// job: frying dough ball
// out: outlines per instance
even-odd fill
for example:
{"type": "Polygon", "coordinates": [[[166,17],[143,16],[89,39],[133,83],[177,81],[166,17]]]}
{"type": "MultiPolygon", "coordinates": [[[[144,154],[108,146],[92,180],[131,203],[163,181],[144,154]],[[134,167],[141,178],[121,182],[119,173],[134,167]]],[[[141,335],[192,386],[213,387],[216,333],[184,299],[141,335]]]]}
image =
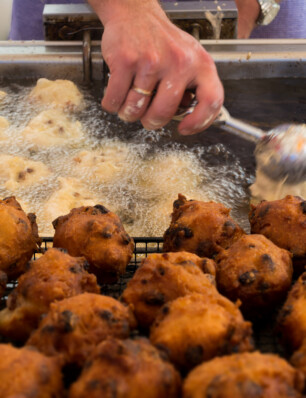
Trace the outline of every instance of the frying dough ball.
{"type": "Polygon", "coordinates": [[[150,335],[150,339],[153,344],[167,353],[171,361],[183,372],[188,371],[202,362],[219,355],[248,351],[253,350],[251,322],[245,322],[237,306],[224,297],[212,291],[207,290],[206,295],[195,293],[179,298],[163,306],[153,324],[150,335]]]}
{"type": "Polygon", "coordinates": [[[53,81],[43,78],[39,78],[36,85],[32,90],[29,96],[30,101],[37,103],[41,105],[56,108],[70,110],[81,110],[84,106],[84,101],[83,96],[80,92],[76,85],[72,81],[66,80],[57,80],[53,81]]]}
{"type": "Polygon", "coordinates": [[[177,153],[169,153],[158,155],[151,159],[145,162],[143,166],[139,170],[138,180],[139,188],[147,192],[150,196],[155,195],[167,195],[167,197],[175,197],[178,192],[187,192],[196,187],[201,183],[201,176],[202,168],[195,156],[181,151],[177,153]]]}
{"type": "MultiPolygon", "coordinates": [[[[8,120],[5,118],[1,116],[0,117],[0,140],[4,140],[8,137],[5,135],[5,131],[9,128],[10,124],[8,120]]],[[[0,98],[1,100],[1,96],[0,98]]]]}
{"type": "Polygon", "coordinates": [[[14,197],[11,197],[0,200],[0,269],[7,274],[9,280],[15,279],[26,270],[29,261],[40,243],[35,215],[33,214],[26,215],[14,197]]]}
{"type": "Polygon", "coordinates": [[[306,314],[305,310],[306,306],[306,271],[299,278],[290,291],[286,301],[280,312],[278,320],[279,330],[284,344],[291,350],[298,350],[304,341],[306,334],[306,314]]]}
{"type": "Polygon", "coordinates": [[[100,149],[91,151],[84,150],[78,153],[73,159],[73,171],[82,177],[87,176],[101,183],[107,183],[112,182],[122,174],[122,172],[125,172],[128,166],[129,158],[132,154],[129,148],[126,144],[119,142],[107,142],[100,149]]]}
{"type": "Polygon", "coordinates": [[[188,376],[184,382],[183,391],[183,398],[247,398],[286,398],[290,397],[295,398],[302,398],[302,394],[304,387],[304,380],[303,375],[287,363],[284,359],[272,354],[262,354],[258,352],[250,353],[236,354],[216,358],[195,368],[188,376]]]}
{"type": "Polygon", "coordinates": [[[269,311],[274,310],[286,297],[287,293],[291,286],[292,276],[293,271],[291,258],[291,254],[287,251],[276,246],[263,235],[244,235],[226,250],[224,250],[216,257],[217,269],[217,285],[219,291],[234,302],[239,299],[242,303],[241,309],[245,316],[250,317],[258,317],[269,311]]]}
{"type": "Polygon", "coordinates": [[[285,183],[281,180],[282,181],[276,181],[270,178],[264,173],[260,170],[256,170],[256,179],[254,183],[249,188],[251,192],[252,196],[252,203],[257,203],[263,200],[271,201],[276,200],[279,198],[283,198],[288,195],[301,196],[299,197],[306,198],[306,185],[304,181],[300,183],[291,184],[285,183]]]}
{"type": "Polygon", "coordinates": [[[251,232],[257,234],[263,234],[275,244],[282,248],[290,251],[293,255],[293,261],[294,269],[297,273],[301,273],[304,269],[306,262],[306,201],[298,197],[289,195],[280,200],[270,201],[263,201],[256,206],[252,206],[249,216],[251,227],[251,232]]]}
{"type": "Polygon", "coordinates": [[[28,348],[16,348],[8,344],[0,344],[0,394],[1,398],[24,398],[28,397],[43,398],[61,398],[63,389],[62,378],[60,368],[56,360],[51,358],[47,358],[42,354],[28,348]]]}
{"type": "Polygon", "coordinates": [[[126,232],[118,216],[111,212],[101,205],[97,205],[93,207],[82,207],[74,209],[68,214],[57,219],[52,223],[55,229],[55,233],[53,243],[54,247],[60,247],[66,249],[71,256],[84,256],[90,264],[90,271],[95,274],[100,282],[104,283],[116,281],[124,272],[132,257],[134,246],[134,242],[126,232]]]}
{"type": "Polygon", "coordinates": [[[194,253],[201,257],[212,257],[216,254],[223,248],[227,248],[245,233],[234,220],[229,216],[230,210],[221,204],[213,202],[205,202],[194,200],[187,200],[185,196],[179,194],[178,199],[173,204],[173,210],[171,223],[169,228],[165,231],[163,251],[167,252],[186,251],[194,253]]]}
{"type": "Polygon", "coordinates": [[[78,121],[72,121],[60,110],[50,109],[41,112],[31,120],[23,131],[22,134],[24,138],[38,148],[46,148],[56,146],[64,145],[73,140],[75,141],[83,138],[83,132],[81,123],[78,121]]]}
{"type": "Polygon", "coordinates": [[[201,258],[193,254],[185,252],[180,252],[176,253],[151,254],[143,260],[141,266],[137,270],[133,277],[129,282],[127,288],[123,291],[122,300],[131,305],[139,325],[144,329],[148,329],[155,319],[161,307],[165,304],[179,297],[187,295],[194,292],[199,293],[206,294],[207,290],[217,292],[214,286],[215,265],[212,260],[201,258]],[[209,275],[202,272],[203,268],[211,273],[209,275]]]}
{"type": "Polygon", "coordinates": [[[0,90],[0,101],[4,99],[7,95],[7,93],[3,91],[0,90]]]}
{"type": "Polygon", "coordinates": [[[13,191],[34,185],[42,182],[44,178],[48,178],[51,174],[51,170],[43,163],[39,161],[35,161],[25,158],[17,156],[13,156],[4,154],[0,154],[0,179],[4,180],[6,189],[13,191]]]}
{"type": "Polygon", "coordinates": [[[60,358],[62,364],[75,364],[81,367],[95,347],[101,342],[110,337],[114,337],[122,339],[129,337],[131,331],[136,325],[135,319],[130,309],[111,297],[88,293],[83,294],[62,300],[51,304],[49,312],[43,319],[40,324],[38,329],[34,331],[27,343],[27,345],[35,346],[38,350],[48,356],[56,356],[60,358]]]}
{"type": "Polygon", "coordinates": [[[87,265],[85,258],[76,258],[64,253],[57,249],[48,249],[44,255],[29,265],[29,270],[22,275],[18,280],[18,285],[8,297],[7,303],[7,307],[0,312],[0,334],[14,341],[23,342],[28,338],[30,334],[37,326],[42,315],[47,313],[51,303],[60,300],[86,292],[99,293],[100,289],[96,281],[96,277],[84,270],[87,265]]]}
{"type": "Polygon", "coordinates": [[[74,398],[115,398],[178,398],[180,395],[181,380],[179,375],[171,364],[167,362],[161,355],[158,350],[151,345],[148,340],[141,338],[134,340],[125,340],[109,339],[101,343],[95,350],[93,354],[85,365],[82,373],[78,380],[71,386],[68,398],[74,398]]]}
{"type": "Polygon", "coordinates": [[[74,208],[82,206],[93,206],[99,202],[98,198],[91,192],[81,183],[77,179],[71,178],[67,178],[59,177],[59,181],[60,185],[58,190],[54,191],[44,205],[43,218],[46,224],[46,228],[45,228],[48,232],[53,230],[52,226],[52,222],[57,218],[70,212],[74,208]]]}

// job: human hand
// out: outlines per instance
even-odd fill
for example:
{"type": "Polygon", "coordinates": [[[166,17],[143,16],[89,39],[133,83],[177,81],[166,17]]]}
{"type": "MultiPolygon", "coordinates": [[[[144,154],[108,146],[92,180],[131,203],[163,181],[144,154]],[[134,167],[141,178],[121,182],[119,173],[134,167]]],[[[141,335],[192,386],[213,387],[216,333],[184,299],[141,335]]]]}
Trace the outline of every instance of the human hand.
{"type": "Polygon", "coordinates": [[[178,129],[181,134],[192,134],[202,131],[209,126],[217,115],[223,102],[223,87],[218,77],[215,65],[211,57],[193,37],[182,31],[170,22],[156,0],[112,0],[112,10],[108,9],[109,12],[98,13],[104,25],[104,31],[102,39],[102,54],[110,70],[110,78],[101,106],[110,113],[117,113],[121,119],[132,122],[140,119],[145,129],[157,129],[162,127],[170,121],[176,112],[187,88],[195,90],[198,103],[193,113],[189,115],[179,124],[178,129]],[[154,97],[147,96],[133,90],[133,86],[151,92],[156,89],[154,97]]]}
{"type": "Polygon", "coordinates": [[[260,8],[259,4],[257,0],[235,0],[238,11],[238,39],[247,39],[256,25],[257,20],[260,12],[260,8]]]}

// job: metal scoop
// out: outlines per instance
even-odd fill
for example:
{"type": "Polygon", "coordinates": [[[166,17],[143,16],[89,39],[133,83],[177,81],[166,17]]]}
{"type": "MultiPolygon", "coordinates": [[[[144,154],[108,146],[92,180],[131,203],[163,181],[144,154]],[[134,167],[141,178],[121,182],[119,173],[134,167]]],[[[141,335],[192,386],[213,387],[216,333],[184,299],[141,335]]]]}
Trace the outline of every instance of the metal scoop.
{"type": "MultiPolygon", "coordinates": [[[[267,132],[232,117],[226,109],[222,107],[220,113],[213,123],[214,126],[217,126],[224,130],[243,138],[256,143],[255,155],[257,164],[257,168],[264,172],[267,176],[276,181],[282,181],[287,184],[297,184],[306,181],[306,124],[291,124],[281,125],[267,132]]],[[[172,119],[180,121],[187,115],[193,112],[196,103],[195,102],[187,109],[181,110],[172,119]]]]}

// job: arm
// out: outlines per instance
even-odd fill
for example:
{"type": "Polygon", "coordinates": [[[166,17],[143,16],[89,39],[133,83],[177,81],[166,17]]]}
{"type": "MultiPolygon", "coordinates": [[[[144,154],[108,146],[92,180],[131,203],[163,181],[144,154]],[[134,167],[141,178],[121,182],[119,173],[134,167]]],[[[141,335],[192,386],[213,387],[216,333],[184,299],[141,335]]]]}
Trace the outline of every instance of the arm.
{"type": "Polygon", "coordinates": [[[179,125],[179,131],[183,134],[193,134],[201,131],[210,125],[217,114],[223,102],[223,87],[218,77],[215,65],[210,56],[194,38],[181,30],[171,23],[160,6],[157,0],[88,0],[104,25],[104,33],[102,39],[102,54],[109,67],[111,75],[105,95],[102,101],[102,107],[112,113],[118,113],[121,118],[131,122],[140,119],[144,127],[148,129],[157,129],[167,124],[175,113],[183,97],[185,90],[191,88],[196,90],[198,104],[192,115],[188,115],[179,125]],[[153,99],[137,92],[132,89],[133,85],[139,88],[150,91],[157,89],[153,99]]]}
{"type": "MultiPolygon", "coordinates": [[[[236,0],[236,5],[238,9],[238,38],[243,39],[249,38],[249,37],[256,25],[256,20],[257,22],[260,12],[260,8],[258,0],[236,0]]],[[[279,4],[282,0],[274,0],[279,4]]]]}
{"type": "Polygon", "coordinates": [[[260,7],[257,0],[235,0],[238,11],[238,38],[245,39],[249,37],[256,24],[260,11],[260,7]]]}

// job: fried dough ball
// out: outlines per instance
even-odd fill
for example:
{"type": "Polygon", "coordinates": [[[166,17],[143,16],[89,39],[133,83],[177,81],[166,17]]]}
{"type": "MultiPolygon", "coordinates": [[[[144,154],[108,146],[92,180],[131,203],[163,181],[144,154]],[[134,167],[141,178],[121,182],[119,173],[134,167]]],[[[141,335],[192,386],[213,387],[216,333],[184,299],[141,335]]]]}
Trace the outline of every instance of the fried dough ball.
{"type": "Polygon", "coordinates": [[[38,232],[35,214],[30,214],[26,215],[17,201],[14,196],[3,199],[0,202],[0,270],[6,273],[9,280],[15,279],[26,270],[29,261],[37,249],[41,242],[38,236],[38,232]]]}
{"type": "Polygon", "coordinates": [[[35,161],[22,157],[3,154],[0,154],[0,179],[5,180],[5,188],[11,191],[16,191],[19,189],[25,188],[42,182],[43,180],[51,175],[51,170],[43,163],[39,161],[35,161]]]}
{"type": "Polygon", "coordinates": [[[83,371],[79,379],[71,386],[68,398],[115,398],[176,398],[180,396],[181,380],[179,375],[172,365],[165,360],[157,349],[151,345],[147,339],[141,338],[134,340],[125,340],[109,339],[99,344],[92,356],[84,367],[83,371]]]}
{"type": "Polygon", "coordinates": [[[6,290],[7,278],[7,274],[0,270],[0,297],[1,299],[4,295],[6,290]]]}
{"type": "Polygon", "coordinates": [[[39,78],[36,85],[32,90],[29,96],[30,101],[37,103],[43,106],[75,111],[84,108],[84,101],[83,96],[80,92],[76,85],[72,81],[66,80],[59,80],[52,81],[45,78],[39,78]]]}
{"type": "Polygon", "coordinates": [[[8,344],[0,344],[0,394],[1,398],[58,398],[62,397],[63,386],[62,382],[62,378],[59,365],[55,359],[46,357],[42,354],[32,349],[26,348],[16,348],[8,344]]]}
{"type": "Polygon", "coordinates": [[[302,394],[304,386],[304,379],[303,375],[292,367],[284,360],[273,354],[262,354],[258,352],[251,353],[235,354],[214,359],[197,367],[189,374],[184,383],[183,390],[183,398],[247,398],[286,398],[290,397],[295,398],[302,398],[302,394]]]}
{"type": "Polygon", "coordinates": [[[18,279],[18,285],[8,297],[7,303],[7,307],[0,312],[0,334],[12,340],[21,342],[25,341],[33,330],[37,327],[42,315],[47,313],[51,303],[86,292],[99,293],[100,289],[96,281],[96,277],[85,270],[86,262],[85,258],[76,258],[64,253],[57,249],[48,249],[44,255],[30,264],[30,269],[18,279]]]}
{"type": "Polygon", "coordinates": [[[303,343],[297,351],[295,351],[290,360],[290,361],[293,366],[301,371],[306,378],[306,339],[305,337],[303,343]]]}
{"type": "Polygon", "coordinates": [[[208,360],[216,356],[239,352],[249,351],[253,349],[251,322],[245,322],[237,306],[224,297],[212,291],[207,290],[205,295],[196,293],[186,296],[178,298],[162,307],[151,329],[150,338],[151,342],[159,348],[163,350],[168,354],[170,359],[178,368],[184,372],[189,370],[196,366],[200,363],[208,360]]]}
{"type": "Polygon", "coordinates": [[[164,235],[164,243],[163,250],[166,252],[186,251],[194,253],[201,257],[211,257],[218,253],[221,248],[227,248],[245,233],[234,220],[229,216],[230,210],[225,207],[221,204],[213,202],[203,202],[195,200],[187,200],[185,196],[179,194],[177,199],[173,204],[173,211],[170,226],[166,231],[164,235]]]}
{"type": "Polygon", "coordinates": [[[223,250],[216,258],[217,268],[217,281],[218,291],[233,301],[240,299],[242,303],[241,309],[245,316],[259,316],[266,312],[274,309],[286,296],[291,284],[293,271],[291,257],[291,253],[276,246],[263,235],[244,235],[231,246],[227,250],[223,250]]]}
{"type": "Polygon", "coordinates": [[[206,294],[207,290],[217,292],[214,286],[215,265],[213,260],[200,258],[193,254],[185,252],[180,252],[176,253],[150,254],[142,263],[124,291],[122,296],[122,300],[131,305],[139,325],[144,329],[148,329],[155,319],[161,307],[168,302],[191,293],[199,293],[206,294]],[[210,275],[202,273],[201,269],[210,273],[210,275]]]}
{"type": "Polygon", "coordinates": [[[126,169],[129,158],[132,154],[129,148],[126,144],[119,142],[107,142],[102,147],[97,150],[89,151],[85,150],[78,153],[73,159],[73,171],[82,177],[87,176],[101,183],[107,183],[112,182],[122,174],[126,169]]]}
{"type": "Polygon", "coordinates": [[[7,93],[1,90],[0,91],[0,101],[4,99],[7,95],[7,93]]]}
{"type": "Polygon", "coordinates": [[[289,195],[280,200],[270,201],[263,201],[256,206],[252,206],[249,216],[251,227],[251,232],[257,234],[263,234],[275,244],[282,248],[290,251],[293,255],[293,263],[295,271],[301,273],[305,269],[306,261],[306,201],[298,197],[289,195]]]}
{"type": "Polygon", "coordinates": [[[121,339],[128,338],[131,330],[135,328],[136,324],[135,319],[130,309],[111,297],[88,293],[85,293],[51,304],[49,311],[40,324],[38,329],[34,331],[27,343],[27,345],[35,346],[38,350],[48,356],[58,356],[61,360],[61,364],[76,364],[82,366],[94,348],[108,337],[113,337],[121,339]]]}
{"type": "Polygon", "coordinates": [[[306,310],[305,312],[306,304],[306,272],[300,276],[298,280],[293,286],[289,293],[286,301],[279,314],[278,320],[279,330],[284,344],[291,350],[296,350],[300,348],[306,336],[306,310]]]}
{"type": "Polygon", "coordinates": [[[147,160],[139,170],[137,180],[139,187],[148,191],[151,197],[153,191],[157,195],[167,196],[174,195],[181,191],[187,192],[199,186],[201,182],[201,176],[202,168],[197,158],[192,154],[181,151],[177,151],[175,152],[164,153],[155,155],[154,158],[147,160]]]}
{"type": "Polygon", "coordinates": [[[116,281],[120,275],[124,273],[127,266],[131,260],[134,248],[134,242],[125,231],[118,216],[111,212],[101,205],[97,205],[93,207],[82,207],[74,209],[67,215],[57,218],[53,223],[55,229],[55,233],[53,243],[54,247],[58,247],[66,249],[71,256],[84,256],[89,263],[91,272],[95,274],[100,282],[104,283],[116,281]]]}
{"type": "MultiPolygon", "coordinates": [[[[7,119],[1,116],[0,117],[0,140],[5,140],[7,138],[5,134],[5,131],[9,128],[10,124],[7,119]]],[[[0,101],[1,99],[1,93],[0,95],[0,101]]]]}
{"type": "Polygon", "coordinates": [[[74,208],[82,206],[93,206],[99,202],[98,198],[91,192],[78,180],[73,178],[69,178],[59,177],[59,189],[53,192],[49,199],[45,202],[44,207],[43,216],[42,216],[45,221],[46,227],[43,232],[50,234],[50,233],[53,232],[52,221],[61,216],[70,212],[74,208]]]}
{"type": "Polygon", "coordinates": [[[78,121],[72,121],[62,111],[54,109],[50,109],[41,112],[31,120],[22,133],[24,138],[38,148],[46,148],[56,146],[64,145],[74,140],[79,140],[83,138],[83,132],[81,123],[78,121]]]}

